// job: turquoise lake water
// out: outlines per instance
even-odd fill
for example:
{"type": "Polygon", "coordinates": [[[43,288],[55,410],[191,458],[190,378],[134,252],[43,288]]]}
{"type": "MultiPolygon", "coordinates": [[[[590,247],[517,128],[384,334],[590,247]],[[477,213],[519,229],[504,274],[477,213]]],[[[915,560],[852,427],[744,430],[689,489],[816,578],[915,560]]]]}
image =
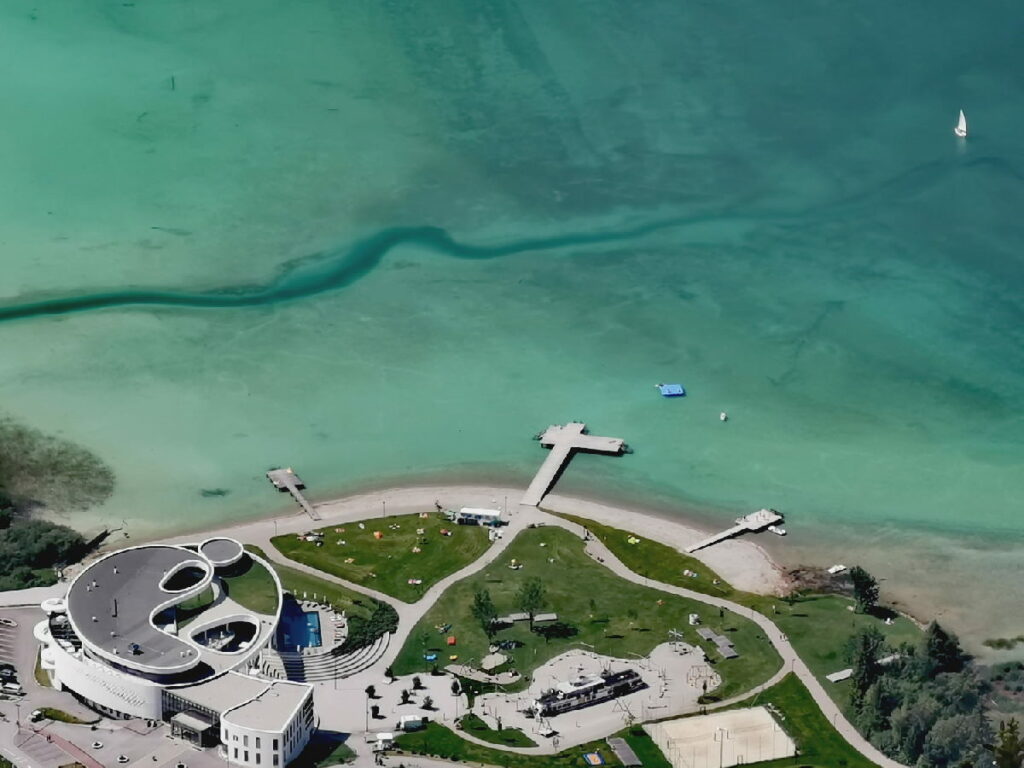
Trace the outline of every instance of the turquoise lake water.
{"type": "Polygon", "coordinates": [[[1024,144],[1024,57],[1016,8],[1008,3],[671,2],[331,2],[327,0],[40,4],[11,0],[0,7],[0,96],[7,107],[0,136],[3,278],[0,282],[0,406],[6,414],[85,444],[116,468],[118,488],[106,506],[77,519],[82,526],[126,520],[137,530],[169,530],[267,514],[281,505],[261,474],[271,465],[293,464],[320,498],[377,484],[448,478],[525,480],[543,457],[530,436],[551,423],[583,418],[595,433],[624,437],[636,452],[620,460],[581,456],[564,478],[564,487],[727,522],[737,513],[768,505],[788,513],[791,535],[780,556],[859,558],[929,605],[956,593],[950,621],[985,636],[1021,631],[1024,470],[1024,144]],[[663,401],[652,387],[660,381],[683,381],[689,397],[663,401]],[[971,588],[994,581],[1010,588],[966,606],[971,588]],[[961,106],[972,126],[966,142],[951,135],[961,106]]]}

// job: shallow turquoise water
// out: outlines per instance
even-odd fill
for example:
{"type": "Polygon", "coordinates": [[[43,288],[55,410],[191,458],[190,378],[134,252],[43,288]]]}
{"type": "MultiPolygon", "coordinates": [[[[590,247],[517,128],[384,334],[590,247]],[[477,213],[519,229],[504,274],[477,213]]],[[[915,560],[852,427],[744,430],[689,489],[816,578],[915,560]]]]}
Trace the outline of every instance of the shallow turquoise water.
{"type": "MultiPolygon", "coordinates": [[[[0,97],[9,107],[0,137],[3,279],[0,283],[0,401],[8,413],[86,444],[117,468],[117,494],[82,524],[128,518],[136,528],[167,529],[264,514],[279,503],[261,474],[270,465],[293,464],[319,496],[410,477],[526,478],[543,456],[528,436],[551,423],[581,417],[598,433],[625,437],[637,452],[620,460],[581,456],[564,479],[568,488],[699,510],[716,521],[765,504],[789,513],[792,534],[871,554],[927,536],[935,564],[963,581],[1019,579],[1021,566],[1007,556],[994,575],[961,549],[1021,543],[1024,442],[1024,225],[1022,221],[1024,65],[1014,7],[1006,3],[733,3],[365,2],[67,3],[48,8],[17,0],[0,6],[0,97]],[[651,385],[672,379],[687,384],[686,400],[662,401],[651,385]],[[967,111],[973,135],[961,143],[950,132],[960,106],[967,111]]],[[[887,550],[877,567],[900,570],[887,550]]]]}

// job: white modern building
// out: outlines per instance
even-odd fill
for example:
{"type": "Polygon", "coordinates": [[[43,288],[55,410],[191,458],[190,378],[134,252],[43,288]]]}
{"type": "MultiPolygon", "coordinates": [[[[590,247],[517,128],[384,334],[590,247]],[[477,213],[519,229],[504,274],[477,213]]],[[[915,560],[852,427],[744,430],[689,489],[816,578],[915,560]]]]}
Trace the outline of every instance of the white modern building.
{"type": "Polygon", "coordinates": [[[256,673],[258,654],[274,640],[284,599],[281,584],[270,565],[232,539],[217,537],[192,545],[148,545],[115,551],[86,567],[71,583],[64,599],[46,600],[41,607],[48,617],[34,628],[42,647],[39,661],[56,688],[69,692],[84,704],[111,718],[139,718],[169,721],[174,734],[206,747],[220,743],[221,755],[231,763],[244,766],[284,766],[300,753],[316,729],[312,685],[262,678],[256,673]]]}

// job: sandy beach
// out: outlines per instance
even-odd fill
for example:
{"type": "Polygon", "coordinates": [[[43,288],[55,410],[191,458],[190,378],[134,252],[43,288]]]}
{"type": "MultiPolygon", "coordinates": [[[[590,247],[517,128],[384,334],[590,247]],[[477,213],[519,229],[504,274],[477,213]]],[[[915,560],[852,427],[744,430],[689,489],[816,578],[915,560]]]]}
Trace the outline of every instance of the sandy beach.
{"type": "MultiPolygon", "coordinates": [[[[282,495],[282,514],[254,521],[161,537],[153,540],[170,543],[193,542],[214,535],[228,535],[244,542],[262,540],[278,534],[297,532],[333,524],[433,510],[436,502],[445,508],[476,507],[507,510],[508,517],[515,518],[523,488],[471,485],[445,485],[391,488],[348,496],[317,504],[316,508],[323,520],[314,522],[282,495]]],[[[550,494],[541,505],[546,510],[576,515],[621,528],[681,550],[712,532],[676,519],[670,520],[644,512],[575,497],[550,494]]],[[[749,538],[723,542],[695,555],[735,586],[745,590],[766,594],[779,592],[784,586],[783,571],[760,546],[749,538]]],[[[111,545],[122,546],[123,540],[111,539],[111,545]]]]}

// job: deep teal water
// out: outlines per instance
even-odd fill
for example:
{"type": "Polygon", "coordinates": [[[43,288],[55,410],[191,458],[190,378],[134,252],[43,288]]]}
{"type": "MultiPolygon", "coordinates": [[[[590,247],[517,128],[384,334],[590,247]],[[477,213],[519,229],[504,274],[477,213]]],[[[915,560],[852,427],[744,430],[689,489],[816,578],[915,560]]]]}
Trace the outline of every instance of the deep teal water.
{"type": "Polygon", "coordinates": [[[765,504],[788,512],[790,535],[779,554],[788,559],[860,558],[924,604],[950,603],[951,620],[973,633],[1019,633],[1024,449],[1024,149],[1024,63],[1016,6],[1004,2],[764,3],[449,1],[432,4],[304,1],[31,4],[14,0],[0,7],[0,97],[9,107],[0,136],[0,246],[4,270],[0,285],[0,407],[10,415],[89,445],[118,469],[117,494],[80,525],[129,520],[136,530],[168,530],[266,514],[280,503],[261,477],[268,465],[294,464],[319,497],[382,483],[459,477],[525,480],[542,456],[528,436],[554,422],[581,417],[597,433],[626,437],[636,452],[620,460],[581,456],[564,478],[565,487],[722,522],[765,504]],[[654,382],[685,382],[691,396],[673,403],[655,397],[654,382]],[[966,109],[972,135],[960,142],[951,131],[959,108],[966,109]],[[979,602],[975,587],[992,581],[1014,587],[979,602]]]}

